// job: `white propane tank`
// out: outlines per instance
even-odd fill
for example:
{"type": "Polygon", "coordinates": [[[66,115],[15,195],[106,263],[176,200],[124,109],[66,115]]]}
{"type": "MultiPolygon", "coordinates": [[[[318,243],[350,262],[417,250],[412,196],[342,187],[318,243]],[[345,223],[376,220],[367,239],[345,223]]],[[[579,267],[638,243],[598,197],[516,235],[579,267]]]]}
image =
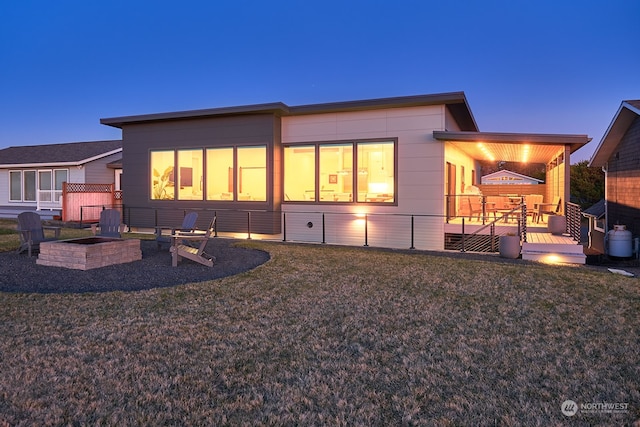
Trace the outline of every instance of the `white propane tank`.
{"type": "Polygon", "coordinates": [[[632,256],[632,233],[626,229],[626,225],[614,225],[614,229],[609,231],[607,236],[609,244],[609,255],[616,257],[627,258],[632,256]]]}

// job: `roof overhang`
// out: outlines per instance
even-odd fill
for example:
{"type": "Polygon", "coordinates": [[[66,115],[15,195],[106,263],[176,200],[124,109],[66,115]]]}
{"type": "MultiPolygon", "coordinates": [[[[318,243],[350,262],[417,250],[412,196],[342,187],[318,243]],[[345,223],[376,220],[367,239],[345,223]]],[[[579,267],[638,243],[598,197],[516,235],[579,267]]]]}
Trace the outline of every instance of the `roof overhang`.
{"type": "Polygon", "coordinates": [[[604,167],[612,156],[621,140],[633,122],[640,114],[640,108],[630,103],[632,101],[624,101],[621,104],[612,121],[595,151],[590,160],[589,166],[598,167],[604,167]]]}
{"type": "Polygon", "coordinates": [[[272,114],[280,116],[289,116],[369,110],[436,105],[445,105],[449,110],[461,129],[472,131],[477,131],[478,127],[468,105],[464,92],[453,92],[448,93],[385,98],[293,106],[289,106],[281,102],[273,103],[208,109],[141,115],[127,116],[101,119],[99,123],[118,128],[121,128],[126,125],[163,121],[194,119],[253,114],[272,114]]]}
{"type": "Polygon", "coordinates": [[[592,139],[585,135],[548,134],[508,133],[482,132],[463,132],[433,131],[433,135],[436,140],[450,142],[473,158],[480,160],[537,163],[547,163],[556,157],[561,150],[568,146],[571,154],[585,145],[592,139]]]}

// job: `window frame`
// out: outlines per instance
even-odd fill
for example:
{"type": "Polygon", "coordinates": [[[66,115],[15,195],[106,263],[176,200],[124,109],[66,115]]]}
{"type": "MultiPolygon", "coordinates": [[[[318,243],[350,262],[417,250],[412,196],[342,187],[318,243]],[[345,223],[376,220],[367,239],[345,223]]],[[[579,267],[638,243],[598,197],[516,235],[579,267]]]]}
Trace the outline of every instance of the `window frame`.
{"type": "MultiPolygon", "coordinates": [[[[374,206],[398,206],[398,137],[387,137],[385,138],[353,139],[343,140],[314,141],[304,142],[288,142],[282,144],[282,149],[296,147],[314,147],[315,153],[315,187],[314,200],[289,200],[283,199],[283,204],[304,204],[327,205],[351,205],[374,206]],[[374,144],[377,143],[393,143],[393,165],[394,169],[393,180],[393,202],[375,201],[360,201],[356,194],[358,187],[358,174],[353,171],[357,171],[358,163],[358,144],[374,144]],[[320,179],[321,173],[320,166],[320,146],[324,147],[332,145],[340,146],[344,146],[349,144],[352,145],[352,196],[350,201],[328,201],[320,199],[320,179]]],[[[282,187],[284,192],[286,176],[285,171],[285,164],[286,160],[283,155],[282,170],[282,187]]]]}
{"type": "Polygon", "coordinates": [[[269,175],[272,171],[270,149],[271,145],[268,143],[240,143],[236,144],[215,145],[196,147],[156,148],[150,148],[148,151],[148,181],[147,196],[150,203],[161,202],[188,202],[221,203],[229,204],[234,203],[258,203],[260,204],[269,203],[273,195],[273,189],[269,188],[271,180],[269,175]],[[174,181],[179,177],[175,169],[179,166],[178,151],[202,151],[202,199],[180,199],[177,190],[174,190],[173,198],[161,199],[163,198],[153,198],[153,178],[152,155],[155,152],[173,152],[173,165],[174,169],[173,173],[174,181]],[[239,183],[238,150],[243,148],[263,148],[265,157],[265,200],[239,200],[239,183]],[[207,151],[216,149],[232,149],[233,157],[233,194],[231,199],[209,199],[207,196],[208,187],[207,176],[207,151]]]}

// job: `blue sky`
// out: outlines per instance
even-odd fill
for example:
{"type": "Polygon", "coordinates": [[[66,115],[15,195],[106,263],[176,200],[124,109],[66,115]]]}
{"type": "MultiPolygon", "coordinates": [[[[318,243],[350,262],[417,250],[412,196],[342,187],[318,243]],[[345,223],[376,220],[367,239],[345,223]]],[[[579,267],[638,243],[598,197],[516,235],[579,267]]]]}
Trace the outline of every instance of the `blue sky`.
{"type": "Polygon", "coordinates": [[[456,1],[400,0],[196,1],[39,1],[25,0],[2,2],[0,14],[0,147],[121,138],[120,130],[100,125],[99,118],[282,101],[290,105],[459,91],[464,91],[481,131],[588,134],[594,141],[571,157],[573,161],[589,159],[623,99],[640,99],[640,24],[640,0],[575,1],[465,0],[456,1]]]}

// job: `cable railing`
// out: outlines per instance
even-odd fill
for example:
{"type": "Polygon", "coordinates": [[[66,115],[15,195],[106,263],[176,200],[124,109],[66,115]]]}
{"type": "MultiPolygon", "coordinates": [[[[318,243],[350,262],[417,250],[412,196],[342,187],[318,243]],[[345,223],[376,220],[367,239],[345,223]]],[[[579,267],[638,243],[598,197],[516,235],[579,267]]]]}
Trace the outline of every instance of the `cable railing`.
{"type": "MultiPolygon", "coordinates": [[[[184,216],[191,211],[199,212],[198,225],[202,228],[212,216],[217,218],[216,236],[221,235],[229,237],[250,239],[254,238],[298,242],[371,246],[406,249],[439,250],[443,249],[464,252],[499,252],[500,235],[517,234],[522,242],[527,242],[527,206],[522,202],[510,209],[486,210],[484,215],[471,216],[467,213],[457,216],[402,213],[310,211],[287,210],[283,211],[272,211],[243,209],[140,207],[128,205],[99,205],[82,207],[83,218],[98,218],[100,210],[114,208],[122,212],[123,222],[133,229],[141,230],[181,223],[184,216]]],[[[567,212],[571,217],[575,216],[574,207],[568,207],[567,212]]]]}

